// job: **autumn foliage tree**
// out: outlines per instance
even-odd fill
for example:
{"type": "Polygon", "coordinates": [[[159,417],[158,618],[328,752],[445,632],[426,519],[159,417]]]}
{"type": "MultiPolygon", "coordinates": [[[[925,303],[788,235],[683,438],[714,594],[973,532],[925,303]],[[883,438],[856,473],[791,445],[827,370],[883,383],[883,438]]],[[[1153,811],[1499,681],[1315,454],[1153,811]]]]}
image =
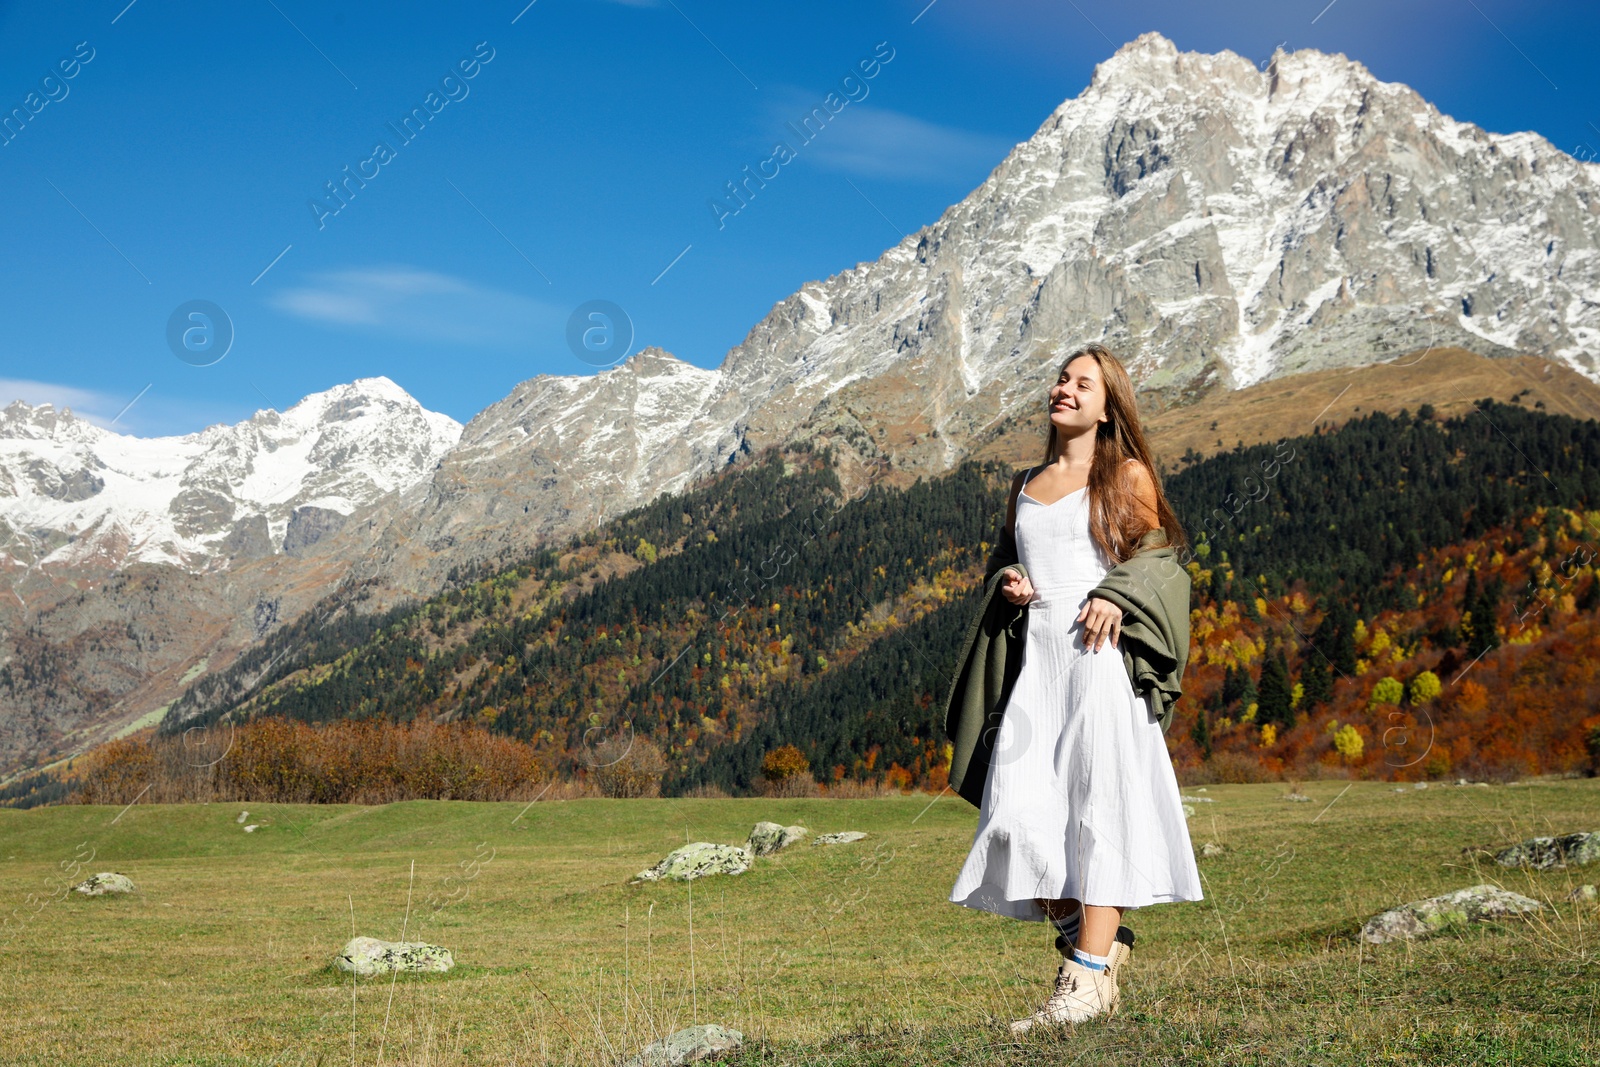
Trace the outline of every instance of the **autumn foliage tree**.
{"type": "Polygon", "coordinates": [[[644,736],[631,734],[609,738],[594,746],[587,759],[589,778],[604,796],[615,798],[653,797],[659,795],[662,776],[666,768],[666,762],[659,748],[644,736]]]}
{"type": "Polygon", "coordinates": [[[811,795],[816,792],[816,784],[810,773],[810,764],[802,752],[792,744],[786,744],[766,753],[761,764],[764,783],[763,792],[772,796],[800,796],[811,795]]]}

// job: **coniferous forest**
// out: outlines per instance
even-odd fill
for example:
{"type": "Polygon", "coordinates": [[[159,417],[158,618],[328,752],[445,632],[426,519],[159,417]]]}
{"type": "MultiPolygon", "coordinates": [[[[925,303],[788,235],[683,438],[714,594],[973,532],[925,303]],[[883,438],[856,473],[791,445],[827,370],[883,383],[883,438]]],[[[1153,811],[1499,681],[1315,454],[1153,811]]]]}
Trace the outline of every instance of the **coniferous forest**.
{"type": "MultiPolygon", "coordinates": [[[[1003,522],[1010,468],[968,462],[945,476],[844,501],[828,454],[803,447],[761,453],[687,493],[661,499],[503,570],[460,574],[454,588],[425,602],[365,613],[361,587],[347,588],[219,673],[202,679],[169,711],[164,733],[247,719],[433,721],[475,725],[525,743],[563,777],[592,774],[598,754],[643,737],[665,756],[663,792],[755,790],[769,752],[792,744],[823,789],[845,780],[940,790],[948,766],[942,708],[966,627],[978,605],[984,560],[1003,522]]],[[[1370,415],[1329,431],[1182,461],[1161,480],[1190,541],[1192,645],[1183,693],[1167,739],[1182,781],[1203,782],[1345,775],[1402,779],[1593,771],[1600,756],[1600,592],[1594,559],[1600,516],[1600,425],[1482,399],[1471,413],[1441,421],[1431,410],[1370,415]]]]}

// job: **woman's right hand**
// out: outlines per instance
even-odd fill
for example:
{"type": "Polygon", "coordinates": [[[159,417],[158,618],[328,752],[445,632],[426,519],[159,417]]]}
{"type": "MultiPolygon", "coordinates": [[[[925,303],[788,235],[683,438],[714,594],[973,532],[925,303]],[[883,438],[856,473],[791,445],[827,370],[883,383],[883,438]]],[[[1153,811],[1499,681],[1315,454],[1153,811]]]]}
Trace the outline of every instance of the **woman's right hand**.
{"type": "Polygon", "coordinates": [[[1001,593],[1012,603],[1022,607],[1034,599],[1035,591],[1029,579],[1020,575],[1014,570],[1008,570],[1002,578],[1001,585],[1001,593]]]}

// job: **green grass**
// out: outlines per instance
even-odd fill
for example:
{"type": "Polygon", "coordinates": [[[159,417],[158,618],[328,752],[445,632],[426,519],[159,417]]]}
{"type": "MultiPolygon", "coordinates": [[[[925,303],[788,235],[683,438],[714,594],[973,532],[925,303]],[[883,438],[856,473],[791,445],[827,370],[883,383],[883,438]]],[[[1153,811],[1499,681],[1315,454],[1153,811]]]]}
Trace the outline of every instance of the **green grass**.
{"type": "Polygon", "coordinates": [[[0,935],[0,1062],[37,1064],[377,1064],[495,1064],[608,1063],[683,1025],[718,1021],[747,1035],[735,1064],[1592,1064],[1600,1060],[1600,912],[1564,902],[1571,886],[1600,879],[1600,869],[1531,873],[1473,866],[1461,848],[1600,826],[1600,781],[1397,791],[1383,783],[1309,783],[1310,805],[1282,802],[1283,785],[1211,786],[1189,827],[1195,842],[1220,841],[1228,852],[1200,861],[1208,899],[1130,913],[1140,943],[1124,976],[1122,1014],[1066,1032],[1012,1039],[1003,1023],[1032,1009],[1045,993],[1056,962],[1047,927],[963,909],[945,899],[971,839],[977,812],[954,795],[861,800],[579,800],[523,805],[414,802],[375,808],[247,805],[258,831],[243,834],[234,805],[0,810],[0,919],[13,915],[12,933],[0,935]],[[1363,946],[1354,936],[1364,918],[1394,904],[1487,880],[1552,903],[1545,916],[1397,946],[1363,946]],[[760,818],[872,835],[853,846],[795,846],[740,876],[631,887],[626,880],[686,839],[739,842],[760,818]],[[450,974],[352,981],[327,966],[352,931],[392,939],[405,933],[450,947],[458,963],[450,974]],[[115,869],[134,878],[140,892],[122,900],[61,897],[70,860],[94,849],[83,874],[115,869]]]}

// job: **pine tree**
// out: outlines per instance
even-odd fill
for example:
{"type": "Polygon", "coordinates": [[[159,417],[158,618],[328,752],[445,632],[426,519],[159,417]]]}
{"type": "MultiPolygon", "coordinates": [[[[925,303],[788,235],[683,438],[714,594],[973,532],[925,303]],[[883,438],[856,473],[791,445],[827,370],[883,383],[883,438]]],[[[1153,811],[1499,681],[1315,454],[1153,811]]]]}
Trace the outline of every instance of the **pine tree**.
{"type": "Polygon", "coordinates": [[[1356,673],[1356,655],[1354,637],[1356,618],[1354,610],[1345,602],[1340,601],[1335,603],[1330,613],[1333,623],[1330,633],[1330,649],[1328,654],[1335,670],[1342,675],[1352,675],[1356,673]]]}
{"type": "Polygon", "coordinates": [[[1247,669],[1230,667],[1225,669],[1224,681],[1220,697],[1220,706],[1224,709],[1238,703],[1241,709],[1257,699],[1256,687],[1247,669]]]}
{"type": "Polygon", "coordinates": [[[1259,688],[1257,722],[1287,725],[1293,722],[1292,689],[1286,657],[1280,643],[1263,665],[1259,688]]]}
{"type": "Polygon", "coordinates": [[[1465,650],[1469,657],[1475,658],[1499,646],[1500,641],[1495,624],[1498,603],[1501,596],[1503,584],[1498,574],[1480,588],[1475,573],[1469,573],[1463,604],[1463,612],[1460,628],[1465,650]]]}
{"type": "Polygon", "coordinates": [[[1300,680],[1303,687],[1301,708],[1308,712],[1320,705],[1325,705],[1331,702],[1333,693],[1333,679],[1331,665],[1317,648],[1308,649],[1302,666],[1300,680]]]}
{"type": "Polygon", "coordinates": [[[1197,719],[1191,733],[1191,737],[1200,749],[1203,760],[1210,760],[1212,753],[1212,741],[1208,710],[1203,706],[1198,709],[1197,719]]]}

